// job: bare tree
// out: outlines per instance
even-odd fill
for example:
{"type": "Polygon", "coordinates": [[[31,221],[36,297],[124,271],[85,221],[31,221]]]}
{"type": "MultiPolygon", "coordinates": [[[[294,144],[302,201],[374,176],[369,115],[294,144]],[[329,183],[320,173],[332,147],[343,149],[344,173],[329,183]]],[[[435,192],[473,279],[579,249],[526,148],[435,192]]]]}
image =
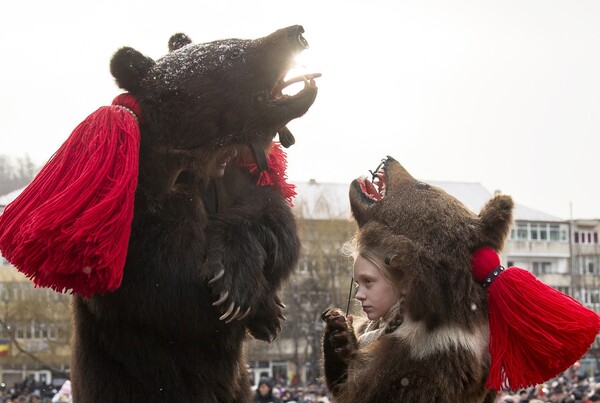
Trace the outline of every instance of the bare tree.
{"type": "Polygon", "coordinates": [[[21,367],[26,366],[32,369],[46,369],[65,377],[64,370],[69,361],[71,332],[70,317],[70,297],[44,288],[36,288],[28,281],[3,282],[0,287],[0,335],[10,343],[12,353],[4,359],[5,366],[21,367]]]}
{"type": "Polygon", "coordinates": [[[355,224],[347,220],[323,220],[305,219],[300,217],[298,222],[303,246],[297,271],[285,288],[282,298],[287,307],[285,314],[287,320],[280,335],[273,343],[250,342],[248,351],[250,359],[261,360],[288,360],[295,364],[297,377],[303,371],[306,377],[297,381],[308,383],[319,380],[320,374],[321,339],[324,328],[320,316],[323,311],[332,306],[346,306],[351,278],[349,267],[351,263],[348,258],[342,254],[342,246],[351,238],[355,231],[355,224]]]}
{"type": "Polygon", "coordinates": [[[34,165],[29,156],[28,155],[18,158],[13,158],[6,155],[0,155],[0,195],[6,194],[23,187],[30,183],[34,176],[34,165]]]}

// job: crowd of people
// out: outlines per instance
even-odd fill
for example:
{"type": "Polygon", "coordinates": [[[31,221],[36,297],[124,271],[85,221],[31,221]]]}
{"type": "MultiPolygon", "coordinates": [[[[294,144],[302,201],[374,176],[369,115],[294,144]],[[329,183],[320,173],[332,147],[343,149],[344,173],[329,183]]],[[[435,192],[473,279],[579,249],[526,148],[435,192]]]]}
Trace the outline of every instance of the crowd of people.
{"type": "MultiPolygon", "coordinates": [[[[542,384],[516,391],[507,390],[497,393],[496,403],[579,403],[600,402],[600,370],[594,376],[590,376],[581,366],[578,361],[568,370],[561,375],[542,384]]],[[[326,388],[320,384],[314,383],[305,388],[301,387],[287,387],[280,382],[273,383],[270,379],[262,379],[256,387],[254,401],[260,403],[305,403],[322,402],[327,403],[331,402],[331,397],[326,388]]]]}
{"type": "Polygon", "coordinates": [[[569,370],[565,371],[562,375],[537,386],[517,391],[504,391],[499,393],[495,402],[502,403],[584,403],[600,401],[600,372],[597,371],[594,376],[589,376],[577,361],[569,370]]]}
{"type": "MultiPolygon", "coordinates": [[[[567,371],[560,376],[539,385],[517,391],[501,391],[496,398],[496,403],[577,403],[600,402],[600,371],[593,376],[586,373],[578,361],[567,371]]],[[[254,389],[254,401],[258,403],[330,403],[331,399],[326,387],[317,383],[312,383],[305,387],[291,387],[279,382],[274,382],[270,379],[262,378],[254,389]]],[[[60,388],[34,381],[30,378],[9,388],[3,385],[0,389],[0,403],[43,403],[72,402],[70,391],[70,381],[66,380],[60,388]]]]}
{"type": "Polygon", "coordinates": [[[255,389],[254,402],[261,403],[330,403],[329,395],[327,388],[317,383],[312,383],[306,387],[288,387],[280,383],[273,383],[272,379],[262,378],[255,389]]]}
{"type": "Polygon", "coordinates": [[[56,387],[42,382],[37,382],[31,378],[28,378],[22,382],[15,383],[13,387],[7,387],[3,383],[0,388],[0,403],[45,403],[72,402],[71,389],[71,384],[69,380],[64,381],[60,387],[56,387]]]}

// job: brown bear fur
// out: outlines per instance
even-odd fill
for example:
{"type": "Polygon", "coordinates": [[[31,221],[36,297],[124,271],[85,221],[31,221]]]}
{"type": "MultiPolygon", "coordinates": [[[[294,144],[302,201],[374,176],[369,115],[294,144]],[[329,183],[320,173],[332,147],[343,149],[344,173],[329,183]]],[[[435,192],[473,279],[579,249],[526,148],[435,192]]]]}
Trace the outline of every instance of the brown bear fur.
{"type": "Polygon", "coordinates": [[[395,280],[407,285],[392,322],[394,326],[384,328],[379,338],[365,347],[358,348],[357,338],[340,310],[332,310],[324,314],[327,325],[323,340],[325,377],[337,403],[361,402],[366,403],[387,402],[476,403],[493,400],[494,394],[486,389],[485,382],[489,372],[488,325],[485,289],[473,280],[471,272],[471,253],[479,247],[488,246],[500,251],[511,225],[513,202],[509,196],[495,196],[483,208],[478,216],[466,209],[463,204],[442,190],[415,179],[394,158],[388,157],[382,163],[381,169],[374,174],[375,185],[365,178],[354,180],[350,188],[350,201],[353,215],[358,225],[357,239],[359,244],[377,250],[385,256],[395,280]]]}
{"type": "Polygon", "coordinates": [[[295,96],[284,96],[276,90],[296,55],[306,47],[302,26],[293,26],[256,40],[230,39],[195,45],[184,35],[174,35],[169,43],[170,53],[156,61],[131,48],[121,48],[111,59],[111,71],[119,85],[135,97],[141,107],[139,173],[131,235],[122,284],[117,291],[87,298],[74,296],[74,337],[72,351],[72,380],[74,401],[85,403],[170,401],[207,403],[251,401],[250,383],[242,346],[248,331],[264,341],[274,338],[280,326],[281,308],[278,304],[277,291],[294,266],[299,246],[293,217],[282,197],[267,187],[255,187],[256,181],[234,167],[228,167],[222,180],[212,181],[207,173],[214,162],[239,144],[267,144],[291,120],[303,115],[315,100],[317,89],[312,83],[295,96]],[[228,305],[215,306],[214,302],[224,288],[232,295],[228,301],[251,310],[244,319],[239,315],[230,323],[219,319],[228,305]],[[222,268],[227,274],[219,281],[208,283],[222,268]],[[210,261],[206,263],[209,241],[210,261]]]}

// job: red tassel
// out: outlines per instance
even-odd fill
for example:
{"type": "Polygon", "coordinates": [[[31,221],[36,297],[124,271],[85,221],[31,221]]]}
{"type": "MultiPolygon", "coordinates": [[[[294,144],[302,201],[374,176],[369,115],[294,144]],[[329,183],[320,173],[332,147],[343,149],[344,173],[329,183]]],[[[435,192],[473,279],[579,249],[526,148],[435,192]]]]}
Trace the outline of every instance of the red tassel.
{"type": "MultiPolygon", "coordinates": [[[[258,174],[257,186],[275,186],[283,196],[290,206],[293,206],[293,200],[296,195],[295,185],[287,183],[287,176],[286,172],[287,166],[287,155],[283,150],[279,142],[273,142],[269,152],[269,155],[267,161],[269,167],[268,171],[263,171],[258,174]]],[[[246,163],[238,163],[239,166],[248,170],[249,172],[254,174],[260,171],[256,162],[246,163]]]]}
{"type": "Polygon", "coordinates": [[[488,285],[488,312],[490,327],[490,341],[489,345],[492,361],[486,387],[497,390],[508,388],[515,390],[544,382],[558,375],[567,369],[589,349],[600,329],[600,316],[588,309],[572,298],[539,281],[528,271],[517,267],[501,268],[498,256],[492,248],[484,247],[474,252],[472,259],[473,274],[476,281],[488,285]]]}
{"type": "Polygon", "coordinates": [[[113,101],[113,106],[100,108],[82,122],[17,199],[7,206],[0,218],[0,251],[15,267],[32,279],[36,286],[49,287],[60,292],[68,290],[86,297],[117,289],[121,283],[133,216],[134,194],[137,182],[140,131],[137,119],[140,115],[139,105],[130,94],[122,94],[113,101]]]}

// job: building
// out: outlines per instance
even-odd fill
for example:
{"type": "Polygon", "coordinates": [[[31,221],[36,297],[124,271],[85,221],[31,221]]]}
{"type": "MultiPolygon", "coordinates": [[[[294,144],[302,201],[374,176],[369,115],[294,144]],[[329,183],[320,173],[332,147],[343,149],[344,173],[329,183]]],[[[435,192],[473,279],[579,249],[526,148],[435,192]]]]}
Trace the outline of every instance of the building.
{"type": "MultiPolygon", "coordinates": [[[[45,288],[35,288],[30,280],[12,266],[0,254],[0,382],[10,387],[15,383],[29,378],[39,382],[60,386],[69,373],[70,357],[71,324],[70,297],[45,288]]],[[[21,189],[0,197],[0,215],[6,205],[16,198],[23,189],[21,189]]]]}
{"type": "Polygon", "coordinates": [[[573,296],[598,312],[600,311],[600,246],[598,236],[600,229],[600,219],[589,219],[587,220],[579,219],[572,221],[573,234],[571,246],[571,256],[572,274],[570,286],[573,296]]]}
{"type": "Polygon", "coordinates": [[[71,329],[70,300],[67,295],[57,293],[49,289],[35,288],[29,279],[10,265],[0,255],[0,381],[10,387],[15,383],[28,378],[48,384],[55,381],[59,387],[69,371],[71,329]]]}

